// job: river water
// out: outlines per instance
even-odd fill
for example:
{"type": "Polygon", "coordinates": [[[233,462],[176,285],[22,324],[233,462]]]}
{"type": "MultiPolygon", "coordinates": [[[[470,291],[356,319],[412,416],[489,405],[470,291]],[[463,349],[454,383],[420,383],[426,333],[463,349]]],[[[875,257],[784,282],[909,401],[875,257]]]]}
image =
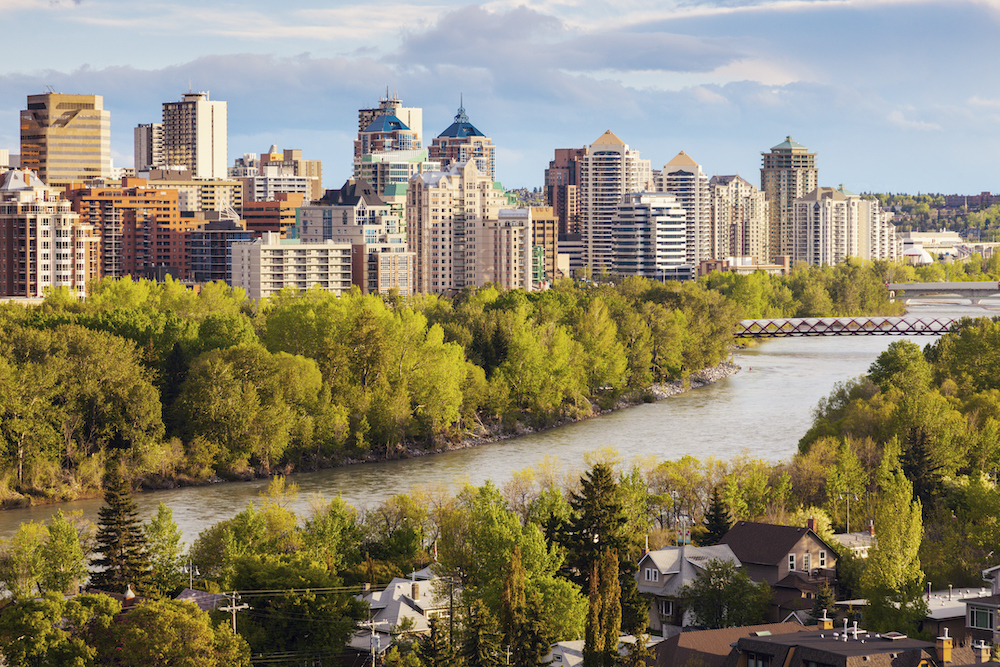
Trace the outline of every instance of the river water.
{"type": "MultiPolygon", "coordinates": [[[[454,488],[465,482],[480,484],[489,478],[501,486],[513,472],[534,465],[545,456],[556,457],[566,472],[585,469],[584,454],[612,445],[628,460],[650,456],[663,461],[687,455],[728,459],[747,450],[752,456],[777,461],[790,458],[796,451],[798,441],[811,424],[813,409],[836,383],[863,374],[880,353],[897,337],[873,336],[828,337],[775,339],[733,355],[742,371],[722,381],[651,404],[645,404],[543,432],[463,450],[405,460],[376,463],[292,475],[301,490],[296,511],[307,517],[310,497],[318,493],[328,498],[341,494],[346,502],[360,508],[369,507],[394,494],[407,492],[417,486],[454,488]]],[[[235,515],[267,488],[267,479],[142,493],[135,496],[143,521],[154,513],[160,501],[170,506],[188,544],[206,527],[235,515]]],[[[0,512],[0,537],[7,538],[21,522],[45,520],[57,510],[79,510],[95,522],[101,498],[73,502],[0,512]]],[[[984,302],[983,307],[951,304],[911,305],[910,316],[948,317],[996,315],[1000,309],[1000,302],[984,302]]],[[[934,341],[937,336],[912,336],[911,340],[922,346],[934,341]]]]}

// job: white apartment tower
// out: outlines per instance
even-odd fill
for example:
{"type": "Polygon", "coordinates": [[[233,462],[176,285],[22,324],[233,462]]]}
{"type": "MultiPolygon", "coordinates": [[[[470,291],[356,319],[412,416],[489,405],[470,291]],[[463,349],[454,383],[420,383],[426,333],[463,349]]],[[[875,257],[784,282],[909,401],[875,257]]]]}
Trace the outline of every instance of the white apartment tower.
{"type": "Polygon", "coordinates": [[[677,269],[687,265],[687,235],[686,212],[673,194],[644,192],[640,193],[627,193],[615,213],[613,219],[613,272],[618,275],[635,276],[657,279],[673,276],[677,269]]]}
{"type": "Polygon", "coordinates": [[[804,261],[811,265],[835,265],[852,256],[859,256],[859,218],[860,198],[847,196],[841,191],[828,187],[819,187],[806,195],[795,200],[792,211],[792,224],[789,244],[793,261],[804,261]]]}
{"type": "Polygon", "coordinates": [[[163,121],[162,125],[164,162],[166,166],[185,166],[195,179],[225,179],[227,175],[227,101],[210,101],[208,92],[186,93],[180,102],[163,103],[163,121]]]}
{"type": "Polygon", "coordinates": [[[663,191],[674,195],[686,213],[686,263],[696,266],[703,260],[713,258],[711,231],[711,211],[708,178],[702,170],[700,165],[682,150],[662,168],[663,191]]]}
{"type": "Polygon", "coordinates": [[[709,183],[711,207],[712,251],[713,258],[738,257],[751,257],[757,265],[770,263],[768,213],[768,204],[765,193],[738,175],[723,176],[713,176],[709,183]]]}
{"type": "Polygon", "coordinates": [[[612,268],[612,234],[614,213],[627,193],[653,190],[651,162],[639,158],[639,152],[633,150],[609,130],[587,148],[587,155],[580,156],[579,211],[582,240],[582,256],[575,262],[571,256],[571,268],[589,267],[593,273],[612,268]]]}
{"type": "Polygon", "coordinates": [[[498,221],[500,207],[507,202],[502,189],[498,189],[489,175],[481,174],[473,161],[453,164],[443,171],[429,171],[414,176],[409,183],[406,208],[408,245],[410,250],[416,253],[415,291],[447,294],[456,292],[468,285],[477,285],[476,255],[481,252],[478,229],[498,221]]]}

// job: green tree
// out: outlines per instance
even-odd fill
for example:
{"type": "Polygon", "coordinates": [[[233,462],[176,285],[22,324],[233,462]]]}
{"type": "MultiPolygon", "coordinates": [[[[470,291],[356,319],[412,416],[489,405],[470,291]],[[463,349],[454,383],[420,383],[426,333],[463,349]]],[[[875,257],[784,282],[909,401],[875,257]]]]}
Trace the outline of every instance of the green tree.
{"type": "Polygon", "coordinates": [[[11,538],[3,543],[0,555],[0,580],[8,591],[16,598],[24,598],[36,595],[40,591],[44,568],[44,560],[43,549],[49,533],[42,522],[27,522],[20,525],[11,538]]]}
{"type": "Polygon", "coordinates": [[[448,644],[448,640],[444,630],[441,626],[440,617],[434,617],[429,620],[429,633],[422,638],[417,644],[414,651],[422,667],[450,667],[455,664],[451,648],[448,644]]]}
{"type": "Polygon", "coordinates": [[[681,589],[680,596],[694,615],[696,624],[712,629],[757,624],[763,621],[771,599],[771,591],[767,582],[753,583],[746,574],[730,561],[712,560],[692,583],[681,589]]]}
{"type": "Polygon", "coordinates": [[[46,591],[65,594],[75,594],[87,575],[86,558],[78,529],[66,516],[62,510],[58,510],[48,523],[47,539],[40,549],[44,565],[41,580],[41,587],[46,591]]]}
{"type": "Polygon", "coordinates": [[[172,509],[160,502],[156,514],[147,523],[142,526],[152,569],[151,578],[152,587],[161,594],[168,594],[183,583],[183,554],[184,546],[181,540],[182,534],[172,515],[172,509]]]}
{"type": "Polygon", "coordinates": [[[711,503],[703,521],[707,531],[703,535],[701,541],[701,545],[716,545],[729,530],[731,526],[731,522],[729,512],[720,495],[718,487],[713,487],[711,503]]]}
{"type": "Polygon", "coordinates": [[[15,601],[0,609],[0,651],[7,665],[14,667],[33,667],[37,665],[82,665],[105,664],[95,661],[96,651],[85,634],[92,629],[107,629],[121,610],[120,603],[105,595],[84,594],[68,600],[58,593],[50,593],[44,598],[15,601]]]}
{"type": "Polygon", "coordinates": [[[145,593],[149,582],[150,567],[145,538],[138,518],[138,509],[132,497],[131,485],[125,477],[120,459],[110,465],[106,482],[105,501],[99,512],[96,553],[100,554],[92,563],[100,569],[91,574],[91,586],[111,592],[124,593],[129,584],[137,594],[145,593]]]}
{"type": "Polygon", "coordinates": [[[603,652],[601,659],[602,667],[613,667],[618,659],[618,646],[621,633],[622,612],[621,595],[621,588],[619,580],[619,565],[617,552],[608,547],[602,557],[599,587],[601,602],[601,631],[604,635],[603,642],[603,652]]]}
{"type": "Polygon", "coordinates": [[[516,546],[511,555],[504,577],[501,601],[501,628],[505,645],[514,646],[521,627],[525,623],[526,605],[525,584],[526,576],[521,560],[521,553],[520,546],[516,546]]]}
{"type": "Polygon", "coordinates": [[[943,466],[934,460],[932,444],[928,433],[924,427],[917,426],[910,429],[907,439],[907,446],[901,459],[902,471],[912,484],[915,497],[921,502],[922,507],[926,510],[930,509],[940,490],[942,479],[942,470],[943,466]]]}
{"type": "Polygon", "coordinates": [[[834,613],[836,600],[834,592],[831,586],[825,582],[817,589],[811,614],[813,619],[818,619],[823,618],[825,613],[827,618],[833,618],[829,615],[834,613]]]}
{"type": "Polygon", "coordinates": [[[462,645],[460,654],[466,667],[498,667],[503,664],[500,645],[500,634],[498,630],[496,620],[482,601],[477,599],[472,601],[465,619],[462,645]]]}

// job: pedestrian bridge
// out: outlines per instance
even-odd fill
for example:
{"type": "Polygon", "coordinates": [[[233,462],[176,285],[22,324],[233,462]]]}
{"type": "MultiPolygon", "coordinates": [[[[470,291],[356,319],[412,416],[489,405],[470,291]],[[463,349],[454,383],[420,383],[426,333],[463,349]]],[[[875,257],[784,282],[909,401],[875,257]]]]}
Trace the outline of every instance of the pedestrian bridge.
{"type": "Polygon", "coordinates": [[[905,317],[837,317],[815,318],[761,319],[740,320],[735,333],[736,338],[758,338],[800,336],[847,336],[870,335],[904,336],[911,335],[941,335],[948,332],[955,319],[951,318],[905,317]]]}
{"type": "Polygon", "coordinates": [[[905,303],[914,298],[956,297],[970,299],[972,305],[976,305],[984,298],[996,297],[1000,296],[1000,284],[996,281],[980,281],[978,282],[947,282],[925,283],[890,283],[886,285],[891,295],[905,303]]]}

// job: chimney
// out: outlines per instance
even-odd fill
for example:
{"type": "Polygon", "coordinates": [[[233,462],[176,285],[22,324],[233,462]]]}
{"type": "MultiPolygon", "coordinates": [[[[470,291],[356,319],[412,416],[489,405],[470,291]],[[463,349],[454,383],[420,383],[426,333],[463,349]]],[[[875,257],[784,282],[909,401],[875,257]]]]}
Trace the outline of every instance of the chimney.
{"type": "Polygon", "coordinates": [[[869,535],[874,537],[875,533],[875,530],[873,520],[870,520],[868,529],[869,535]]]}
{"type": "Polygon", "coordinates": [[[821,631],[827,631],[832,630],[833,626],[833,619],[830,619],[827,614],[827,611],[824,607],[822,618],[818,619],[818,626],[821,631]]]}
{"type": "Polygon", "coordinates": [[[990,662],[991,658],[991,647],[984,642],[979,642],[978,644],[974,644],[973,647],[974,658],[976,663],[983,663],[990,662]]]}
{"type": "Polygon", "coordinates": [[[816,519],[813,517],[809,517],[807,521],[807,529],[813,532],[816,532],[816,519]]]}
{"type": "Polygon", "coordinates": [[[952,638],[948,636],[948,629],[945,627],[943,636],[937,637],[936,646],[936,654],[938,662],[943,664],[951,662],[951,655],[953,644],[952,638]]]}
{"type": "Polygon", "coordinates": [[[419,583],[413,582],[411,585],[411,598],[415,601],[419,601],[419,583]]]}

